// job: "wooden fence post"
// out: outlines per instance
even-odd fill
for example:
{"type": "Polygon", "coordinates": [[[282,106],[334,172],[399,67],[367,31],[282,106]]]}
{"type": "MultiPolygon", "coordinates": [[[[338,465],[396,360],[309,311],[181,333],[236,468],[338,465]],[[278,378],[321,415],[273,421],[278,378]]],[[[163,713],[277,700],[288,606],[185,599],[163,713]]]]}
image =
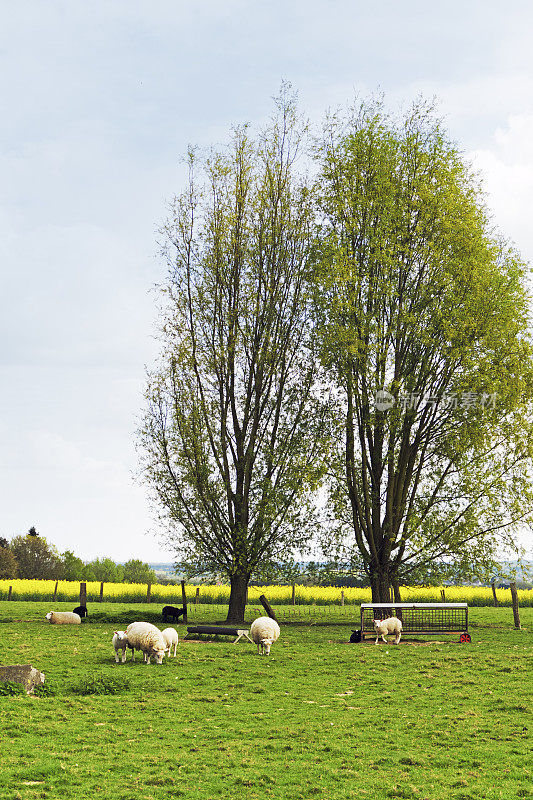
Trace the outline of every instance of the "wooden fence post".
{"type": "Polygon", "coordinates": [[[99,601],[102,602],[103,602],[104,589],[104,582],[101,582],[100,585],[100,594],[99,601]]]}
{"type": "Polygon", "coordinates": [[[9,586],[8,595],[7,599],[9,602],[12,598],[12,591],[13,587],[11,586],[9,586]]]}
{"type": "Polygon", "coordinates": [[[341,606],[343,606],[344,608],[345,602],[344,591],[341,590],[341,606]]]}
{"type": "Polygon", "coordinates": [[[181,582],[182,599],[182,603],[184,611],[183,616],[183,620],[186,624],[188,620],[187,613],[187,600],[185,586],[185,582],[183,579],[181,582]]]}
{"type": "Polygon", "coordinates": [[[272,608],[268,602],[265,596],[266,595],[261,595],[259,599],[261,603],[266,611],[269,617],[277,621],[276,615],[275,614],[272,608]]]}
{"type": "Polygon", "coordinates": [[[446,601],[445,589],[443,587],[440,591],[441,597],[441,602],[445,603],[446,601]]]}
{"type": "Polygon", "coordinates": [[[513,613],[514,619],[515,629],[521,629],[521,625],[520,621],[519,612],[518,597],[515,582],[511,582],[510,587],[512,598],[513,613]]]}
{"type": "Polygon", "coordinates": [[[195,601],[195,605],[198,605],[200,601],[200,589],[198,586],[196,589],[195,601]]]}
{"type": "Polygon", "coordinates": [[[498,605],[499,605],[497,596],[496,591],[495,581],[493,580],[491,583],[492,592],[493,596],[493,603],[494,607],[498,607],[498,605]]]}
{"type": "Polygon", "coordinates": [[[57,599],[58,583],[58,582],[56,579],[53,595],[52,602],[55,603],[57,599]]]}
{"type": "Polygon", "coordinates": [[[295,584],[292,584],[292,594],[291,601],[293,606],[295,606],[296,602],[295,601],[295,584]]]}
{"type": "Polygon", "coordinates": [[[147,603],[151,603],[151,583],[147,583],[147,597],[146,601],[147,603]]]}
{"type": "Polygon", "coordinates": [[[87,589],[86,582],[80,582],[80,606],[86,606],[87,604],[87,589]]]}

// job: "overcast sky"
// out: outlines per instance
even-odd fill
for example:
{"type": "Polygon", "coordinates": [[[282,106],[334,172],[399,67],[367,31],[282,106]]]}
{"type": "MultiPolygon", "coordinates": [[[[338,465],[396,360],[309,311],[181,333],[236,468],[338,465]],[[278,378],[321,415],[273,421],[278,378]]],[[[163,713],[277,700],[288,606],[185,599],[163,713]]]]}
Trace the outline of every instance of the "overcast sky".
{"type": "Polygon", "coordinates": [[[232,124],[263,121],[284,78],[298,91],[303,112],[317,121],[327,107],[349,104],[355,92],[365,95],[381,89],[392,108],[421,94],[438,99],[447,128],[484,175],[487,198],[496,222],[528,260],[533,260],[533,7],[531,2],[490,0],[433,4],[419,1],[301,0],[201,0],[197,2],[174,0],[47,0],[3,0],[0,57],[2,120],[0,136],[0,244],[3,298],[0,326],[0,537],[26,532],[31,524],[60,550],[71,549],[85,559],[101,556],[171,561],[173,556],[159,545],[143,489],[131,479],[138,466],[133,437],[142,402],[145,366],[155,358],[155,298],[150,289],[166,272],[157,252],[157,230],[164,220],[168,201],[184,187],[181,159],[190,143],[205,145],[224,141],[232,124]]]}

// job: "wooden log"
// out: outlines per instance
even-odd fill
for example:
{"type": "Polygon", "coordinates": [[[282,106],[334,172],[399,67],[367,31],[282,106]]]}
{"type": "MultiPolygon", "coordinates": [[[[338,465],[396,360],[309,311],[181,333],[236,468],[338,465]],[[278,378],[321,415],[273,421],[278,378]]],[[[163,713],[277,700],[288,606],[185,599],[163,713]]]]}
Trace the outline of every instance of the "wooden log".
{"type": "Polygon", "coordinates": [[[521,629],[521,625],[520,621],[519,612],[518,597],[515,582],[511,582],[510,587],[512,598],[512,602],[514,621],[515,629],[521,629]]]}
{"type": "Polygon", "coordinates": [[[146,601],[147,603],[151,603],[151,583],[148,583],[147,586],[147,597],[146,601]]]}
{"type": "Polygon", "coordinates": [[[182,601],[183,611],[183,620],[186,624],[188,620],[187,613],[187,600],[185,586],[185,582],[183,579],[181,582],[182,601]]]}
{"type": "Polygon", "coordinates": [[[87,587],[86,582],[81,582],[80,585],[80,600],[79,605],[82,606],[86,606],[87,604],[87,587]]]}
{"type": "Polygon", "coordinates": [[[266,595],[261,595],[259,599],[269,617],[276,621],[277,621],[276,615],[275,614],[272,608],[268,602],[265,596],[266,595]]]}
{"type": "Polygon", "coordinates": [[[58,586],[58,582],[56,579],[53,595],[52,602],[55,603],[57,599],[58,586]]]}
{"type": "Polygon", "coordinates": [[[496,591],[495,581],[493,580],[491,583],[492,592],[493,596],[493,603],[494,607],[498,607],[499,604],[496,591]]]}

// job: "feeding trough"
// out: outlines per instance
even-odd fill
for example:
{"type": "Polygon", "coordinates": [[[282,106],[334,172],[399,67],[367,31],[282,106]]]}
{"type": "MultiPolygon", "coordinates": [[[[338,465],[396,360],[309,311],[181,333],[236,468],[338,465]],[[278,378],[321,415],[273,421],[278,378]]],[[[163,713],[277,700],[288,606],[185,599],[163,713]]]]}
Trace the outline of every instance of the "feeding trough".
{"type": "Polygon", "coordinates": [[[471,638],[468,632],[468,605],[464,603],[403,603],[369,603],[361,604],[361,640],[375,637],[373,620],[391,617],[396,617],[402,621],[402,636],[413,634],[430,635],[453,634],[460,634],[460,642],[470,642],[471,638]]]}

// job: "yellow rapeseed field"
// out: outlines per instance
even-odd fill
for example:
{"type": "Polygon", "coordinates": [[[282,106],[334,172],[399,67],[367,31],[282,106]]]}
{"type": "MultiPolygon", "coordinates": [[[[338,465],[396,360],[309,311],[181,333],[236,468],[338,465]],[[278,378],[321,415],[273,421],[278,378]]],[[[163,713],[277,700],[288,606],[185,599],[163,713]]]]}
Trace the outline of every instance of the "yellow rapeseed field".
{"type": "MultiPolygon", "coordinates": [[[[343,597],[345,605],[355,605],[371,601],[370,588],[349,588],[306,586],[297,585],[295,589],[295,604],[300,605],[316,605],[321,606],[340,605],[343,597]]],[[[26,601],[52,601],[56,587],[56,580],[0,579],[0,600],[7,600],[11,586],[11,600],[26,601]]],[[[472,606],[490,606],[493,602],[491,587],[476,587],[448,586],[444,588],[446,602],[466,602],[472,606]]],[[[105,583],[103,598],[106,602],[144,602],[147,598],[147,584],[105,583]]],[[[187,584],[186,591],[188,600],[193,602],[198,588],[200,603],[224,604],[229,601],[230,585],[197,585],[187,584]]],[[[292,586],[250,586],[249,591],[249,603],[257,605],[261,594],[265,594],[270,603],[277,605],[290,605],[292,601],[292,586]]],[[[443,599],[441,594],[443,587],[404,587],[400,589],[403,602],[439,602],[443,599]]],[[[151,600],[156,603],[179,604],[181,600],[181,586],[153,584],[151,588],[151,600]]],[[[80,586],[79,581],[58,581],[55,599],[59,602],[78,602],[80,586]]],[[[97,601],[100,597],[100,582],[87,582],[87,602],[97,601]]],[[[533,590],[518,590],[520,606],[533,606],[533,590]]],[[[497,595],[500,605],[511,605],[511,594],[509,589],[497,589],[497,595]]]]}

